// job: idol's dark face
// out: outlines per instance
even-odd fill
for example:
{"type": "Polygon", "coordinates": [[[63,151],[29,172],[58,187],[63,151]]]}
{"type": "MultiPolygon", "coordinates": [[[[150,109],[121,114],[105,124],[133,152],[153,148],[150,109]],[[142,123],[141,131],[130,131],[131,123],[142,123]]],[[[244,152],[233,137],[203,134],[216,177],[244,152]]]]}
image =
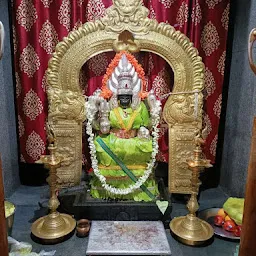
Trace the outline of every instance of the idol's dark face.
{"type": "Polygon", "coordinates": [[[120,107],[125,108],[126,108],[130,107],[132,100],[132,95],[128,95],[123,94],[119,95],[118,96],[118,100],[120,107]]]}

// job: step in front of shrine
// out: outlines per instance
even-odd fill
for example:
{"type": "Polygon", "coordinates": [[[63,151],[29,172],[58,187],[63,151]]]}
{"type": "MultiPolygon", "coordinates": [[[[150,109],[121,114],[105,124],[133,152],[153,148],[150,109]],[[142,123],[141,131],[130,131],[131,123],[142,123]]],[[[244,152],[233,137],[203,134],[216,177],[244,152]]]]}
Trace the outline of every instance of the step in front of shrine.
{"type": "Polygon", "coordinates": [[[171,251],[168,242],[163,224],[161,221],[92,221],[87,250],[85,255],[171,255],[171,251]]]}
{"type": "Polygon", "coordinates": [[[96,199],[91,197],[89,190],[85,189],[81,191],[62,196],[60,197],[61,207],[60,211],[66,212],[74,215],[77,220],[80,219],[98,220],[115,221],[162,221],[165,227],[168,227],[170,221],[171,209],[171,201],[167,191],[161,178],[158,183],[159,187],[160,196],[160,200],[168,201],[168,207],[164,215],[161,213],[156,204],[156,202],[142,202],[128,201],[108,200],[96,199]]]}

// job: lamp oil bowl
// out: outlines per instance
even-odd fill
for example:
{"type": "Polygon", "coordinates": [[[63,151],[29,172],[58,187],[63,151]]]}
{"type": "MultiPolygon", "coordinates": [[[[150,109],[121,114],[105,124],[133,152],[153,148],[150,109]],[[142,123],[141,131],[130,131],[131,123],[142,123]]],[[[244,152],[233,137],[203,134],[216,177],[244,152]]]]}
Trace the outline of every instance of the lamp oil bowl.
{"type": "Polygon", "coordinates": [[[77,236],[80,237],[87,237],[89,233],[90,229],[90,221],[86,219],[79,219],[81,220],[77,221],[77,228],[76,226],[77,236]]]}
{"type": "Polygon", "coordinates": [[[16,209],[14,204],[8,201],[5,201],[4,203],[5,207],[6,227],[7,225],[8,236],[11,236],[12,230],[14,219],[15,209],[16,209]]]}

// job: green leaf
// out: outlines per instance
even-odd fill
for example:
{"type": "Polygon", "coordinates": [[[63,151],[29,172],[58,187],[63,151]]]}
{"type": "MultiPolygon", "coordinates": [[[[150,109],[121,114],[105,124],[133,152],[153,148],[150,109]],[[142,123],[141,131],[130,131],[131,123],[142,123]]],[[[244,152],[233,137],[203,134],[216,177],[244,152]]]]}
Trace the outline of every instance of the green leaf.
{"type": "Polygon", "coordinates": [[[157,200],[156,203],[159,209],[162,213],[164,216],[164,214],[168,207],[168,201],[163,201],[157,200]]]}

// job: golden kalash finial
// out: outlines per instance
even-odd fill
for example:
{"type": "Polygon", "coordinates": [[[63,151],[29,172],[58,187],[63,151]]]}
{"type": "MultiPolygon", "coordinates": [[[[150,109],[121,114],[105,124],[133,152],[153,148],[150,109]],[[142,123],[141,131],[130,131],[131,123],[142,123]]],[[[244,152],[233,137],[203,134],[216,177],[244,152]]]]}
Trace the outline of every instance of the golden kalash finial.
{"type": "Polygon", "coordinates": [[[45,165],[45,167],[49,169],[49,176],[48,181],[50,188],[50,198],[48,203],[48,207],[50,211],[49,214],[36,220],[32,225],[31,231],[35,238],[38,238],[41,242],[45,244],[49,243],[50,244],[59,242],[66,238],[74,229],[76,225],[76,221],[68,214],[63,214],[58,212],[57,209],[60,204],[56,194],[57,192],[56,184],[57,182],[57,168],[60,167],[63,157],[56,155],[57,146],[56,142],[56,138],[53,129],[51,125],[47,124],[47,128],[48,138],[49,144],[48,149],[50,153],[49,155],[42,155],[36,163],[41,163],[45,165]]]}
{"type": "Polygon", "coordinates": [[[205,159],[202,154],[201,146],[205,143],[206,127],[202,132],[200,131],[195,137],[195,147],[192,159],[187,161],[189,168],[192,172],[192,177],[191,181],[192,187],[192,191],[190,199],[187,204],[189,212],[186,216],[178,217],[173,219],[170,224],[170,228],[174,235],[183,243],[189,245],[199,245],[210,239],[213,235],[214,231],[210,224],[196,217],[196,213],[199,208],[197,198],[199,187],[201,183],[199,179],[199,174],[206,168],[212,167],[209,160],[205,159]]]}

